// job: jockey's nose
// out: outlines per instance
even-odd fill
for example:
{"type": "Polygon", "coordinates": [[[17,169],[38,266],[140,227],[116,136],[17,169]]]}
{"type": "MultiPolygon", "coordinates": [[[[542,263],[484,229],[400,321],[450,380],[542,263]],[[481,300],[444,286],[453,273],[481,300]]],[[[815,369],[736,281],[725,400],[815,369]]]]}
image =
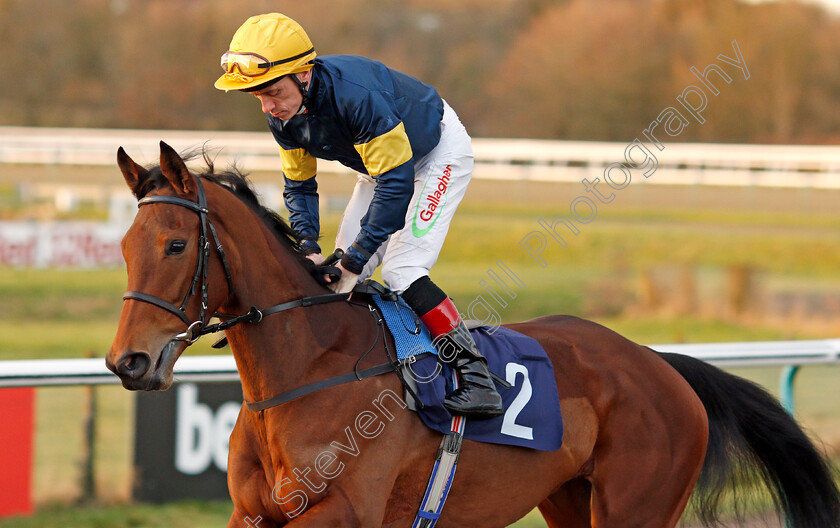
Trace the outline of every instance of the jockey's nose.
{"type": "Polygon", "coordinates": [[[258,96],[261,104],[261,108],[264,113],[269,113],[274,110],[275,105],[270,98],[263,96],[258,96]]]}
{"type": "Polygon", "coordinates": [[[119,376],[135,380],[143,377],[148,371],[151,365],[151,358],[146,352],[130,352],[119,359],[116,365],[116,372],[119,376]]]}

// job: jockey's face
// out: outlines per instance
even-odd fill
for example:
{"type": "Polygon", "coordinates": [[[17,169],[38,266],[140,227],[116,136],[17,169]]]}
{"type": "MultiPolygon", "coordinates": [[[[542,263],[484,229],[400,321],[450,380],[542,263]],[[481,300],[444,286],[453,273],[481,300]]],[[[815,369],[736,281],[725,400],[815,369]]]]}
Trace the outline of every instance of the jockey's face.
{"type": "MultiPolygon", "coordinates": [[[[263,89],[251,93],[260,101],[262,111],[282,120],[288,120],[296,114],[302,105],[303,97],[298,86],[289,76],[285,76],[276,82],[263,89]]],[[[308,83],[312,75],[311,70],[306,72],[295,74],[300,81],[304,83],[308,83]]]]}

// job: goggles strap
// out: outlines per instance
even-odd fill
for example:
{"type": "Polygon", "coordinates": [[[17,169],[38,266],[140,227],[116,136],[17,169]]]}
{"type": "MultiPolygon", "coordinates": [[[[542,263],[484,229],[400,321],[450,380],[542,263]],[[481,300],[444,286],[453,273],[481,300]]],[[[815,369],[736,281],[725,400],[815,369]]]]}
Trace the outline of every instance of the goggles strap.
{"type": "Polygon", "coordinates": [[[314,52],[314,47],[312,47],[305,51],[294,56],[283,59],[276,61],[272,61],[267,63],[265,67],[269,68],[278,65],[283,64],[297,60],[306,56],[314,52]]]}
{"type": "Polygon", "coordinates": [[[296,114],[296,115],[300,115],[306,111],[306,107],[309,101],[309,96],[307,88],[309,83],[305,83],[299,80],[296,74],[290,74],[289,76],[297,85],[301,93],[302,97],[302,103],[296,114]]]}

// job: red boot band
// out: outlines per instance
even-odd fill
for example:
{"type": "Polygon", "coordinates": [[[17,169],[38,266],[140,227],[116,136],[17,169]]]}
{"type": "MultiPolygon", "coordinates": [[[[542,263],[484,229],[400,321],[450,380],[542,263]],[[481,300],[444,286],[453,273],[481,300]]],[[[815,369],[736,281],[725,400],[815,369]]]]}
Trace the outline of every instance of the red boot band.
{"type": "Polygon", "coordinates": [[[433,339],[448,333],[458,325],[461,321],[460,314],[451,299],[447,297],[444,301],[428,312],[420,317],[429,330],[433,339]]]}

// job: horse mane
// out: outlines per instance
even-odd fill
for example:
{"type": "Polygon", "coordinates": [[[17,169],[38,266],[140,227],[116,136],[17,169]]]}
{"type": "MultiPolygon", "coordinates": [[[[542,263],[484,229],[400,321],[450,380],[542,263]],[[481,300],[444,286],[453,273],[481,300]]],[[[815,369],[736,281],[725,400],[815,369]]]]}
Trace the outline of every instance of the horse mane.
{"type": "MultiPolygon", "coordinates": [[[[203,157],[206,167],[201,173],[192,172],[194,176],[199,177],[223,187],[251,208],[272,231],[281,242],[285,242],[295,255],[301,259],[305,258],[300,249],[301,237],[280,215],[261,204],[250,180],[234,165],[225,171],[216,171],[213,161],[208,154],[206,147],[200,147],[180,154],[185,163],[199,157],[203,157]]],[[[149,172],[148,176],[142,183],[138,190],[138,199],[152,191],[170,185],[158,164],[146,168],[149,172]]]]}

